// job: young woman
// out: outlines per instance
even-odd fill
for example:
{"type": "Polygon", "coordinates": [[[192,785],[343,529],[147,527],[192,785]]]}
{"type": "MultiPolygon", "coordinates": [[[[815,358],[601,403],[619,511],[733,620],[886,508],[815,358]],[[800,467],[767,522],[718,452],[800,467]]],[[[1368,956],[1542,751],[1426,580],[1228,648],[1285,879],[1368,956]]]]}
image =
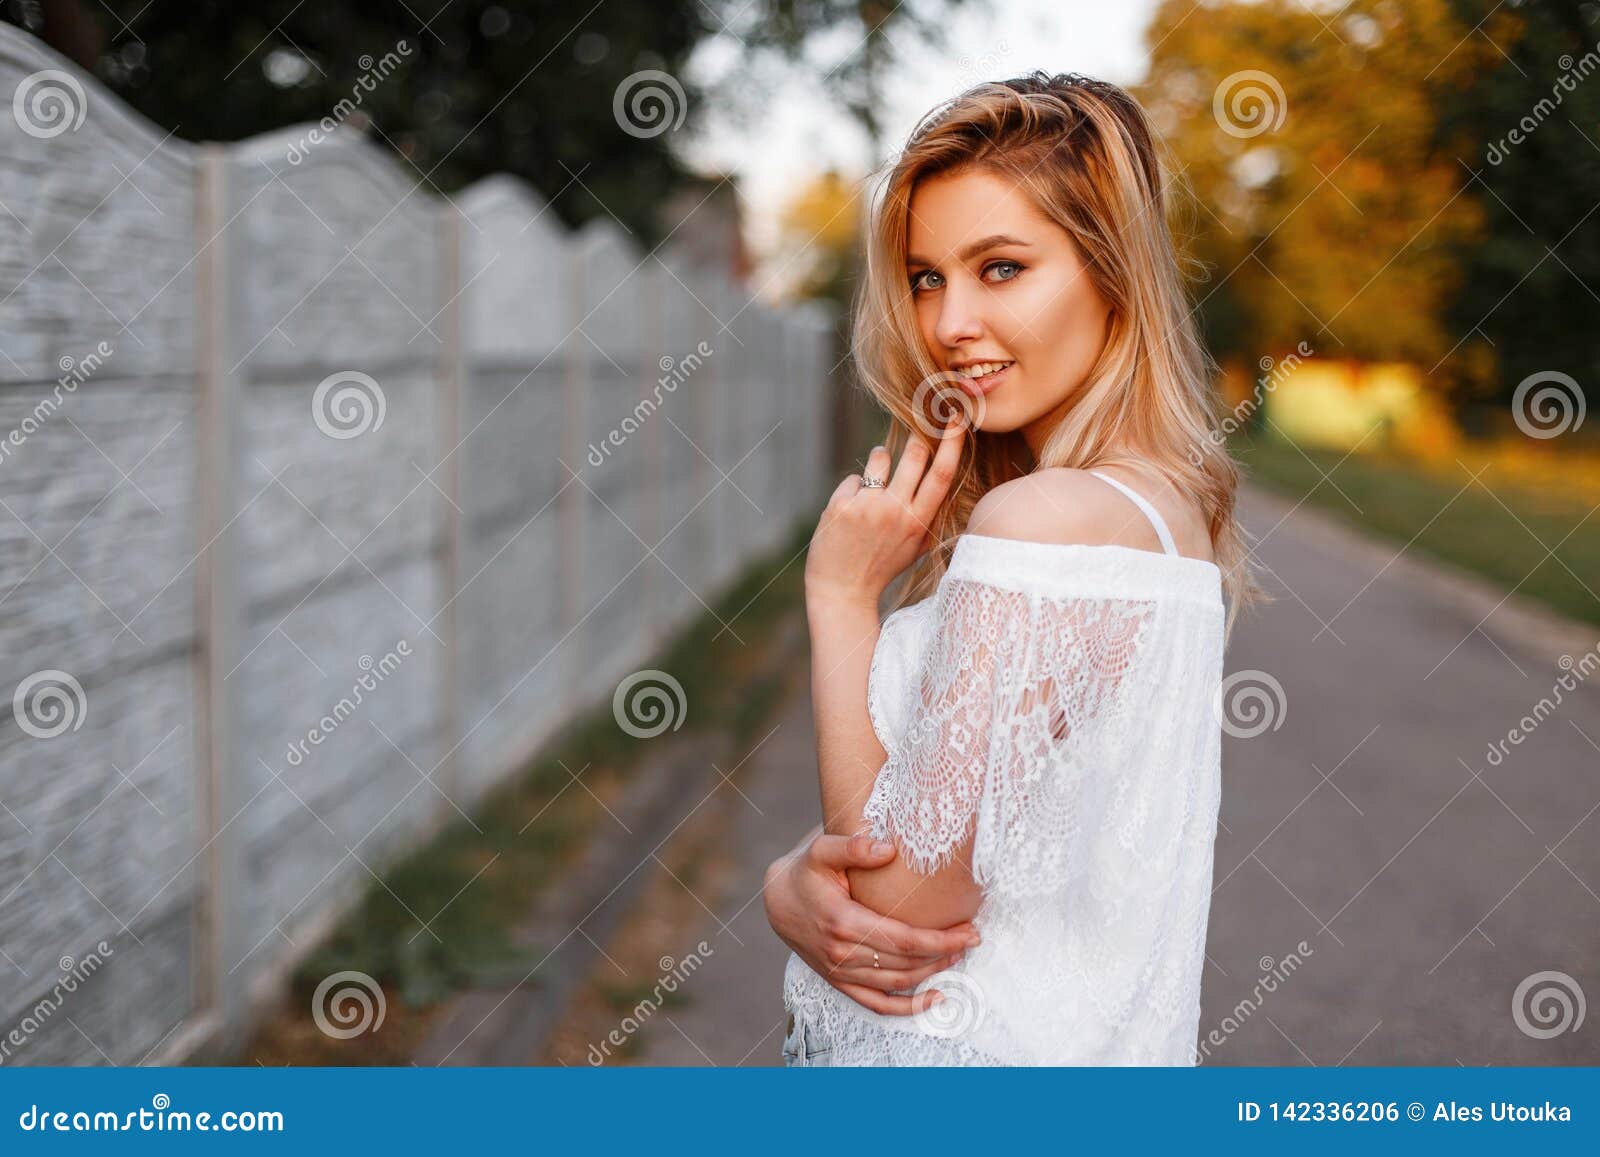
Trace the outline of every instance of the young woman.
{"type": "Polygon", "coordinates": [[[765,899],[772,926],[793,949],[783,987],[790,1020],[783,1051],[788,1064],[1193,1064],[1220,786],[1220,682],[1224,647],[1238,608],[1259,598],[1233,511],[1238,472],[1223,449],[1210,363],[1192,322],[1167,221],[1164,172],[1142,110],[1121,88],[1082,77],[1039,74],[971,89],[920,123],[884,185],[874,216],[853,341],[863,382],[891,416],[889,440],[835,490],[810,545],[805,577],[824,832],[769,868],[765,899]],[[880,596],[901,575],[900,606],[879,626],[880,596]]]}

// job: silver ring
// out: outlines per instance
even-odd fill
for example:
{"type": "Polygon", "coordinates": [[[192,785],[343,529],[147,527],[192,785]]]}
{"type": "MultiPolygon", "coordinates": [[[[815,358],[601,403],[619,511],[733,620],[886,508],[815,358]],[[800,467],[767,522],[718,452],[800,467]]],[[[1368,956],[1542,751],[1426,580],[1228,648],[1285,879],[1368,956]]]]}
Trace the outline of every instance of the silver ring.
{"type": "Polygon", "coordinates": [[[863,474],[862,479],[862,488],[884,488],[886,484],[884,480],[871,476],[863,474]]]}

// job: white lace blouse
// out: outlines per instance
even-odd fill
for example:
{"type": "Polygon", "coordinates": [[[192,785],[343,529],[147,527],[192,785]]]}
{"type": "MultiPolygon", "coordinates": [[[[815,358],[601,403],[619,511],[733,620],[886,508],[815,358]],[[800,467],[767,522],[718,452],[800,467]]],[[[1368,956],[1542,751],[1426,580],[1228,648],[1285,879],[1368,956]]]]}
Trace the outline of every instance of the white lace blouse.
{"type": "Polygon", "coordinates": [[[918,986],[939,988],[947,1000],[914,1017],[880,1016],[839,993],[792,953],[785,969],[784,1003],[837,1065],[1194,1065],[1220,788],[1220,719],[1215,708],[1222,672],[1224,612],[1220,571],[1213,563],[1180,555],[1154,506],[1116,479],[1100,475],[1140,505],[1155,525],[1166,553],[1112,545],[1053,544],[969,534],[959,536],[948,568],[934,594],[887,617],[872,661],[868,696],[872,725],[887,754],[864,812],[872,834],[897,841],[908,867],[929,873],[971,838],[973,873],[984,895],[974,921],[984,939],[955,966],[918,986]]]}

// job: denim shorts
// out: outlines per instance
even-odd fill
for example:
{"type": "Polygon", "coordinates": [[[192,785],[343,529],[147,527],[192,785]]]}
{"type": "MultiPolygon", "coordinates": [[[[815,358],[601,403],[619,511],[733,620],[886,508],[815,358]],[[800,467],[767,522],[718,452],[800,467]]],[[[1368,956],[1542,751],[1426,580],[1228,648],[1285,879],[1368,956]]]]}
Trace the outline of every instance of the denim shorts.
{"type": "Polygon", "coordinates": [[[788,1019],[786,1033],[782,1048],[783,1063],[788,1067],[823,1067],[832,1065],[832,1045],[804,1015],[790,1012],[788,1019]]]}

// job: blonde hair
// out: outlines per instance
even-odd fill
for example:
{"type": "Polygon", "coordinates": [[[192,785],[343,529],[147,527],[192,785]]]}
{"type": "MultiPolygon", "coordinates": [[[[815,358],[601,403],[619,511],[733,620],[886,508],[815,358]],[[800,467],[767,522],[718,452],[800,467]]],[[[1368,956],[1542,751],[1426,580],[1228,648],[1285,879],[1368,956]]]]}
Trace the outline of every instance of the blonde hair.
{"type": "MultiPolygon", "coordinates": [[[[1156,470],[1180,492],[1197,500],[1206,518],[1228,605],[1227,635],[1241,606],[1266,597],[1251,575],[1243,533],[1233,514],[1240,472],[1222,444],[1222,402],[1213,385],[1217,371],[1194,325],[1169,225],[1162,163],[1144,112],[1127,92],[1112,84],[1071,74],[1053,76],[1037,71],[1025,77],[978,85],[933,110],[916,127],[880,188],[867,240],[866,274],[853,317],[853,353],[862,384],[891,417],[886,443],[894,461],[913,435],[933,444],[943,417],[928,415],[929,385],[948,381],[924,346],[905,270],[910,199],[919,179],[982,170],[1018,179],[1044,214],[1072,235],[1094,284],[1110,308],[1107,339],[1075,403],[1044,444],[1036,462],[1019,432],[969,431],[958,476],[932,527],[938,544],[907,571],[896,605],[931,594],[978,499],[996,485],[1043,467],[1097,468],[1121,459],[1156,470]]],[[[935,388],[934,406],[969,403],[959,388],[935,388]]]]}

